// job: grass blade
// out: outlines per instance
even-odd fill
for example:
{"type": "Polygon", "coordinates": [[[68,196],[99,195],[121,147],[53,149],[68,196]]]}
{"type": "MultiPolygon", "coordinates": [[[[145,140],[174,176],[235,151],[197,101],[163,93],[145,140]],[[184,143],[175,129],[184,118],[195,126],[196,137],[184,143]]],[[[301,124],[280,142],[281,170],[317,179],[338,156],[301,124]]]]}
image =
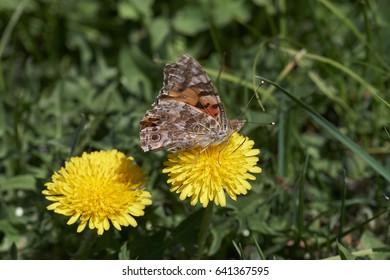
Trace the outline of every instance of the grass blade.
{"type": "MultiPolygon", "coordinates": [[[[308,59],[309,59],[331,65],[345,73],[360,84],[369,92],[376,98],[381,101],[388,107],[390,108],[390,103],[385,100],[377,89],[369,83],[362,77],[352,70],[344,65],[332,59],[315,54],[310,53],[306,53],[304,57],[308,59]]],[[[298,53],[296,50],[288,49],[289,48],[280,47],[279,49],[288,53],[295,55],[298,53]]]]}
{"type": "Polygon", "coordinates": [[[283,88],[269,80],[262,77],[260,78],[271,84],[277,88],[299,105],[306,113],[312,117],[312,119],[322,127],[328,131],[328,133],[360,157],[363,161],[374,169],[378,173],[382,176],[390,183],[390,174],[389,170],[387,170],[378,162],[359,146],[347,136],[343,134],[327,120],[312,109],[305,103],[293,95],[283,88]]]}

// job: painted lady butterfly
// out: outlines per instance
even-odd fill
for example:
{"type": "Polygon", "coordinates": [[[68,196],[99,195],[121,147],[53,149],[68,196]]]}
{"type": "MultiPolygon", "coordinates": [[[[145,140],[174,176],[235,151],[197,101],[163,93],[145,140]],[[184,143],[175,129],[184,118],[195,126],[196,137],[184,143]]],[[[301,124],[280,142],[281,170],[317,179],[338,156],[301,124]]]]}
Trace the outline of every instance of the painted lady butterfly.
{"type": "Polygon", "coordinates": [[[239,130],[245,122],[244,120],[228,120],[223,106],[216,90],[208,76],[197,61],[188,55],[182,55],[177,62],[171,64],[167,64],[164,69],[164,81],[163,86],[153,105],[153,109],[147,111],[140,123],[140,138],[141,146],[144,151],[152,151],[165,150],[174,152],[196,147],[206,148],[210,145],[215,145],[224,141],[234,132],[239,130]]]}

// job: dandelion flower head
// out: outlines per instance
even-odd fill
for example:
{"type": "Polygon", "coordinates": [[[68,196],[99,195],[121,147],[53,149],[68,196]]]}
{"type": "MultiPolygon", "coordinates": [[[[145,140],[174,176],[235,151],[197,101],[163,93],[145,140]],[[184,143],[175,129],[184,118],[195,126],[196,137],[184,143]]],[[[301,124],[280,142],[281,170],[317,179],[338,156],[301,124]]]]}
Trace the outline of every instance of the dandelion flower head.
{"type": "Polygon", "coordinates": [[[252,148],[255,142],[235,132],[231,136],[228,140],[217,145],[210,145],[204,150],[197,148],[182,151],[168,155],[168,160],[165,164],[166,168],[162,171],[169,174],[168,183],[172,184],[171,191],[180,194],[179,199],[183,200],[190,196],[192,206],[196,205],[198,200],[205,208],[211,200],[217,205],[226,206],[226,200],[225,193],[227,193],[231,199],[236,200],[238,195],[246,195],[251,186],[247,181],[257,179],[252,173],[261,173],[262,169],[256,165],[259,159],[257,156],[261,150],[252,148]]]}
{"type": "Polygon", "coordinates": [[[110,221],[116,229],[121,230],[121,226],[131,226],[136,227],[137,223],[134,217],[144,216],[144,208],[153,202],[150,200],[151,194],[141,188],[144,182],[145,178],[143,170],[134,163],[134,158],[124,156],[126,155],[116,150],[111,150],[107,151],[98,151],[90,153],[84,152],[81,157],[72,157],[59,171],[54,173],[52,177],[52,181],[45,184],[46,189],[42,191],[47,200],[54,202],[46,208],[52,210],[56,213],[71,217],[66,224],[70,225],[81,219],[76,232],[82,232],[88,223],[90,229],[97,229],[97,233],[101,235],[110,228],[110,221]]]}

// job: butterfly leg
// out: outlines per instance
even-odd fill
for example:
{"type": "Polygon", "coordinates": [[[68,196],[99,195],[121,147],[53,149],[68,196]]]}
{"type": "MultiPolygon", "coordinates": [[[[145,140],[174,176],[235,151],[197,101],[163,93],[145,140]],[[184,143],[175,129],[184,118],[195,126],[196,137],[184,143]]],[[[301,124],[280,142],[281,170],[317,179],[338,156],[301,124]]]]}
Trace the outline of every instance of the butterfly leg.
{"type": "MultiPolygon", "coordinates": [[[[219,152],[218,158],[218,162],[220,165],[220,156],[222,152],[227,146],[229,143],[229,139],[228,139],[224,141],[225,145],[224,144],[222,148],[219,152]]],[[[243,141],[236,147],[238,148],[235,148],[232,152],[232,154],[236,152],[245,142],[247,140],[246,136],[243,141]]]]}

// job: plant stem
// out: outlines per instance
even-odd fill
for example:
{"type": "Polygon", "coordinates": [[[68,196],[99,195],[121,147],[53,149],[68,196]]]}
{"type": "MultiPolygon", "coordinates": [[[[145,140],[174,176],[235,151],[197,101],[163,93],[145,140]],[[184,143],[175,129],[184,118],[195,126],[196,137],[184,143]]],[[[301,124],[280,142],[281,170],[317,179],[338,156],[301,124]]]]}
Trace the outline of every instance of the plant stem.
{"type": "Polygon", "coordinates": [[[204,247],[208,233],[209,225],[213,211],[213,203],[210,203],[206,208],[204,211],[203,216],[200,227],[198,238],[198,258],[202,260],[203,256],[204,247]]]}

